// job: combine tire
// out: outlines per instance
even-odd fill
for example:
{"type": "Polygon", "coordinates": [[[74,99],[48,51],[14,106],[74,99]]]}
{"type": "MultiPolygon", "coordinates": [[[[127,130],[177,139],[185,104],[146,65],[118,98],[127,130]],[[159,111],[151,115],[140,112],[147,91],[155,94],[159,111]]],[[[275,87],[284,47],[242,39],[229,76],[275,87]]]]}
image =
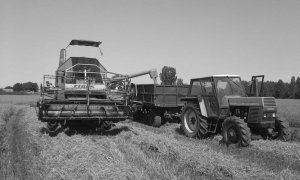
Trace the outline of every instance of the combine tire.
{"type": "Polygon", "coordinates": [[[190,104],[187,104],[183,109],[181,117],[181,125],[185,134],[189,137],[196,138],[196,137],[200,138],[204,138],[207,132],[208,125],[205,119],[201,118],[200,111],[194,106],[190,104]]]}
{"type": "Polygon", "coordinates": [[[104,131],[107,131],[111,129],[113,125],[114,124],[110,121],[104,121],[102,125],[104,127],[102,127],[104,131]]]}
{"type": "Polygon", "coordinates": [[[251,136],[250,129],[248,128],[246,123],[241,119],[237,117],[233,116],[226,119],[225,120],[222,125],[222,129],[223,141],[227,146],[231,144],[233,144],[237,146],[238,147],[245,147],[249,145],[250,144],[251,136]]]}
{"type": "Polygon", "coordinates": [[[49,131],[53,131],[58,127],[58,123],[56,122],[47,122],[47,127],[49,131]]]}
{"type": "Polygon", "coordinates": [[[274,139],[278,139],[284,141],[289,141],[291,138],[290,129],[289,124],[285,118],[280,117],[276,118],[275,123],[275,132],[279,133],[276,135],[274,139]]]}
{"type": "Polygon", "coordinates": [[[49,136],[54,137],[55,136],[63,130],[63,129],[60,123],[57,123],[57,125],[52,127],[50,130],[48,127],[48,130],[49,136]]]}

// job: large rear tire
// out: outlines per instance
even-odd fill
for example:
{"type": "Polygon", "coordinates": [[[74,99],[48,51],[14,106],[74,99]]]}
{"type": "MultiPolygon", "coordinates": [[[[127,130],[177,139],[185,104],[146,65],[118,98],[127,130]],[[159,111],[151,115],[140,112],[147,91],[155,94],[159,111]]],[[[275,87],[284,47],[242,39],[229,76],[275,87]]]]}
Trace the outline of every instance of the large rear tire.
{"type": "Polygon", "coordinates": [[[278,117],[277,119],[276,117],[275,124],[275,132],[277,132],[278,133],[276,137],[274,138],[277,139],[284,141],[290,141],[291,137],[290,129],[288,121],[284,118],[282,117],[278,117]]]}
{"type": "Polygon", "coordinates": [[[206,120],[201,117],[201,114],[197,107],[193,106],[195,105],[188,104],[184,106],[181,116],[181,126],[186,136],[194,138],[204,138],[207,133],[207,130],[208,126],[206,120]]]}
{"type": "Polygon", "coordinates": [[[234,116],[225,119],[222,125],[222,131],[223,141],[227,146],[231,144],[233,144],[237,146],[238,147],[244,147],[249,146],[251,139],[251,133],[249,127],[247,127],[247,125],[244,121],[244,120],[234,116]]]}

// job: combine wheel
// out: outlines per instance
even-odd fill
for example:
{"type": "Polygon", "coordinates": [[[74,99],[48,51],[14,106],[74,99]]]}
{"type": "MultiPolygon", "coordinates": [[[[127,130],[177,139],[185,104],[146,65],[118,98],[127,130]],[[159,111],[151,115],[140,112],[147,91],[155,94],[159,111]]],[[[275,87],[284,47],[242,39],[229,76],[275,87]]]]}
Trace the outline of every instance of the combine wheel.
{"type": "Polygon", "coordinates": [[[223,141],[226,145],[234,144],[238,147],[245,147],[249,145],[250,144],[251,136],[250,129],[248,128],[246,123],[241,119],[237,117],[233,116],[226,119],[225,120],[222,125],[222,129],[223,141]]]}
{"type": "Polygon", "coordinates": [[[101,126],[103,126],[100,128],[106,131],[110,130],[112,128],[113,124],[111,121],[104,121],[101,126]]]}
{"type": "Polygon", "coordinates": [[[63,130],[64,132],[67,136],[71,136],[77,133],[77,131],[73,129],[68,126],[69,127],[67,127],[63,130]]]}
{"type": "Polygon", "coordinates": [[[60,123],[57,123],[57,125],[55,129],[54,128],[52,129],[53,128],[50,129],[48,128],[49,131],[48,132],[51,137],[55,136],[63,130],[63,129],[60,123]]]}
{"type": "Polygon", "coordinates": [[[274,138],[274,139],[278,139],[284,141],[289,141],[291,138],[290,129],[288,121],[284,118],[282,117],[278,117],[277,119],[276,117],[275,124],[275,131],[277,134],[274,138]]]}
{"type": "Polygon", "coordinates": [[[208,125],[205,119],[201,118],[200,111],[194,106],[190,104],[188,104],[184,106],[181,116],[181,127],[182,127],[185,134],[189,137],[191,137],[196,138],[196,137],[200,138],[204,138],[207,132],[208,125]]]}
{"type": "Polygon", "coordinates": [[[47,127],[49,131],[54,131],[58,126],[58,122],[47,122],[47,127]]]}

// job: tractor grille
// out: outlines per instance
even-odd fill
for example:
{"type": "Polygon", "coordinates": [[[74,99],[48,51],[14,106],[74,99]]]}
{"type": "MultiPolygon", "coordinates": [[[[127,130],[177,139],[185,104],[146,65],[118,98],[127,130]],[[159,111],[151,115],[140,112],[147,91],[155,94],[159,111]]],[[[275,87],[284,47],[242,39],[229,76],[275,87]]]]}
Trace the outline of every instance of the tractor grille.
{"type": "Polygon", "coordinates": [[[264,107],[265,106],[276,106],[276,103],[274,98],[263,98],[264,107]]]}
{"type": "Polygon", "coordinates": [[[258,107],[250,107],[248,117],[248,123],[253,122],[251,123],[256,122],[259,120],[260,114],[260,108],[258,107]]]}

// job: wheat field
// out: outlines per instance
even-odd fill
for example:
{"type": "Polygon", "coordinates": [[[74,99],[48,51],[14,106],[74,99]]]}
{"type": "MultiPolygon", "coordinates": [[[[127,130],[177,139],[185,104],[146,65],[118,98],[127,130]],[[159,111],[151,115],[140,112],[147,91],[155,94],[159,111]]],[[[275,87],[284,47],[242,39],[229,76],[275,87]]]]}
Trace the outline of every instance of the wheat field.
{"type": "Polygon", "coordinates": [[[37,120],[35,108],[29,105],[33,102],[25,97],[20,105],[17,99],[14,103],[0,103],[0,151],[1,155],[0,164],[0,179],[96,179],[300,179],[300,144],[296,142],[288,142],[261,140],[251,142],[250,146],[245,148],[227,147],[218,143],[222,136],[217,135],[209,138],[200,140],[187,138],[182,134],[179,124],[172,123],[156,128],[128,120],[119,123],[111,130],[101,135],[91,131],[81,133],[71,136],[61,133],[54,137],[41,133],[41,129],[46,125],[37,120]]]}

